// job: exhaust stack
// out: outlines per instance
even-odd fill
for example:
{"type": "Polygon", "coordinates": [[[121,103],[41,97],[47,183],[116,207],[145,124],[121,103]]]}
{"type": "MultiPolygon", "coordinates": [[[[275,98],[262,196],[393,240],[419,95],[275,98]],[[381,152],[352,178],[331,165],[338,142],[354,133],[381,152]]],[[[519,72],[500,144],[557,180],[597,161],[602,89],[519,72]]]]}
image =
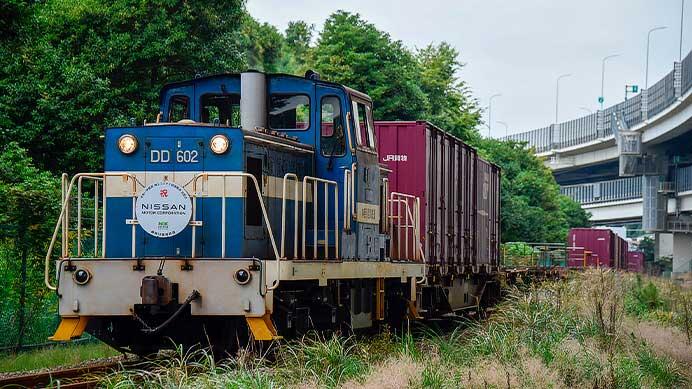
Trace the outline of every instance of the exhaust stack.
{"type": "Polygon", "coordinates": [[[267,128],[267,97],[266,74],[256,71],[246,71],[241,74],[241,89],[240,112],[241,127],[246,130],[253,130],[258,127],[267,128]]]}

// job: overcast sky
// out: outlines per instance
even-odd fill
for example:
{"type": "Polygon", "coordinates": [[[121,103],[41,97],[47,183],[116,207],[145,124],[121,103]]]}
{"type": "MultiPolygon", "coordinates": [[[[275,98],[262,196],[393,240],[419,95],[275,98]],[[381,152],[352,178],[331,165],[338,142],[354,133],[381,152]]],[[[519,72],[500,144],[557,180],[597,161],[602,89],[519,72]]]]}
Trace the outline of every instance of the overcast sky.
{"type": "MultiPolygon", "coordinates": [[[[565,121],[588,113],[582,107],[596,112],[601,82],[601,58],[614,52],[621,55],[607,62],[605,81],[605,106],[612,105],[624,99],[624,84],[637,84],[644,88],[647,30],[657,26],[668,26],[665,30],[652,32],[649,65],[649,86],[673,69],[673,62],[679,59],[681,0],[583,0],[579,1],[537,0],[504,1],[496,0],[467,0],[463,1],[421,0],[380,1],[375,0],[325,1],[291,0],[249,0],[247,6],[251,14],[261,21],[271,23],[283,31],[290,20],[304,20],[321,30],[325,19],[336,10],[341,9],[357,13],[412,49],[422,47],[432,42],[448,41],[460,51],[460,61],[466,64],[459,76],[471,86],[474,95],[483,107],[487,107],[489,97],[497,92],[503,95],[493,100],[492,115],[493,136],[504,135],[505,127],[496,121],[508,122],[511,133],[538,128],[554,122],[556,78],[565,73],[573,74],[560,82],[559,121],[565,121]]],[[[692,46],[692,1],[688,0],[685,6],[683,41],[683,58],[692,46]]]]}

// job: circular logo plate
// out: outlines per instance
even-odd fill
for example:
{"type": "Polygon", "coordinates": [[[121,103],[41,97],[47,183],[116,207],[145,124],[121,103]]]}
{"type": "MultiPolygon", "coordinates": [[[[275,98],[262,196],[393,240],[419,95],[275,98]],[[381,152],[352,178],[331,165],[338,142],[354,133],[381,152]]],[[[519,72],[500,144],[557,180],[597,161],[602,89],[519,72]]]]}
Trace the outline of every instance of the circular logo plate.
{"type": "Polygon", "coordinates": [[[146,187],[137,199],[136,204],[136,217],[141,227],[148,233],[153,236],[161,238],[168,238],[176,235],[183,231],[190,221],[192,213],[192,202],[188,193],[180,186],[171,182],[156,182],[146,187]]]}

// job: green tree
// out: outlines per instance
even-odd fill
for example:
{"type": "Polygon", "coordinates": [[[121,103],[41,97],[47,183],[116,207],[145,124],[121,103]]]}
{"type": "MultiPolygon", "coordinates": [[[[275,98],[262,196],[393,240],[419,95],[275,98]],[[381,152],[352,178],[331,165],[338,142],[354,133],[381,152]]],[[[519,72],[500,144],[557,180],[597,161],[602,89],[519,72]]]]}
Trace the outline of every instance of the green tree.
{"type": "Polygon", "coordinates": [[[308,25],[305,21],[290,21],[286,30],[285,35],[286,45],[295,62],[295,66],[294,73],[301,74],[308,70],[312,62],[312,51],[311,42],[315,27],[313,24],[308,25]]]}
{"type": "Polygon", "coordinates": [[[48,173],[37,169],[25,151],[19,147],[17,143],[10,143],[0,151],[0,278],[3,286],[0,290],[0,324],[4,335],[2,343],[13,342],[17,348],[21,348],[30,322],[43,311],[49,292],[43,285],[43,260],[48,240],[59,211],[60,188],[58,180],[48,173]]]}
{"type": "Polygon", "coordinates": [[[328,18],[314,48],[314,68],[326,79],[343,84],[368,94],[373,99],[375,120],[414,120],[423,118],[427,104],[427,99],[419,83],[420,68],[414,56],[400,41],[392,40],[389,34],[379,30],[372,24],[365,21],[357,14],[353,14],[343,11],[337,11],[328,18]]]}
{"type": "Polygon", "coordinates": [[[458,60],[459,54],[457,50],[446,42],[435,45],[431,44],[417,52],[420,71],[420,87],[427,97],[428,102],[424,118],[449,131],[465,140],[469,140],[479,137],[476,128],[480,121],[480,112],[476,100],[472,97],[469,89],[465,83],[457,77],[463,66],[458,60]]]}
{"type": "Polygon", "coordinates": [[[103,143],[100,138],[104,127],[126,124],[132,116],[139,122],[147,118],[151,120],[158,110],[158,93],[163,83],[193,77],[198,74],[237,70],[243,67],[244,60],[239,31],[245,15],[243,0],[209,0],[192,2],[183,0],[78,0],[70,1],[48,0],[44,2],[32,2],[25,21],[15,28],[21,45],[13,47],[2,46],[0,52],[0,147],[13,139],[27,149],[39,166],[54,171],[100,170],[103,143]]]}
{"type": "Polygon", "coordinates": [[[272,73],[293,73],[296,67],[293,55],[288,46],[285,38],[276,27],[267,23],[260,23],[249,15],[244,16],[241,41],[244,48],[247,61],[247,65],[251,68],[272,73]]]}
{"type": "Polygon", "coordinates": [[[589,226],[589,215],[575,202],[559,193],[559,188],[550,170],[544,166],[543,161],[535,156],[532,150],[527,148],[525,143],[512,141],[505,142],[492,139],[484,139],[477,142],[481,155],[502,168],[501,189],[501,225],[503,241],[553,242],[564,242],[569,228],[589,226]]]}

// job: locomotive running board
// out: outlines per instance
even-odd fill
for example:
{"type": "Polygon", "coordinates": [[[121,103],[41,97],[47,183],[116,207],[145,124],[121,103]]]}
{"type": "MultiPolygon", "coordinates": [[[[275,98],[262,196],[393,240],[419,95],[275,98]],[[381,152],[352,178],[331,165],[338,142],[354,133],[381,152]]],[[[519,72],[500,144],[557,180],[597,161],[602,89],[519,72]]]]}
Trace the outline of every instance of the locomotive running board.
{"type": "Polygon", "coordinates": [[[250,330],[255,340],[264,341],[268,341],[281,339],[282,337],[277,335],[278,334],[271,320],[271,317],[269,313],[265,313],[262,317],[246,317],[246,321],[250,330]]]}
{"type": "Polygon", "coordinates": [[[80,337],[84,331],[89,321],[89,316],[80,316],[78,317],[63,317],[54,335],[48,338],[50,341],[69,341],[80,337]]]}

